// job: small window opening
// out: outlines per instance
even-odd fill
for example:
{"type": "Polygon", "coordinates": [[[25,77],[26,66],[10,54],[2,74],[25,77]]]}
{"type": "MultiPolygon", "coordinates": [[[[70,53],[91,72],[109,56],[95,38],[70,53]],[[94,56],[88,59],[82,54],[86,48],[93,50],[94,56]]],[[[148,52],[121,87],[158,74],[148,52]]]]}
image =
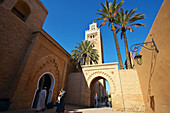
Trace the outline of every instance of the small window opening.
{"type": "Polygon", "coordinates": [[[30,8],[24,1],[20,0],[16,3],[16,5],[12,8],[11,12],[12,12],[23,21],[25,22],[30,14],[31,13],[30,8]]]}

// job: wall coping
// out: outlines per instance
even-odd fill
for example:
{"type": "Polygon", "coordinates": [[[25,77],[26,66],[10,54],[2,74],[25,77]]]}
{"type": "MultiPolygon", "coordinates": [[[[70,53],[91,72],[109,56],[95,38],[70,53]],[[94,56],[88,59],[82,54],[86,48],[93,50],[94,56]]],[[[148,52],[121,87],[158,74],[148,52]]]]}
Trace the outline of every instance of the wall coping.
{"type": "Polygon", "coordinates": [[[97,64],[87,65],[83,65],[80,67],[85,68],[88,67],[86,68],[91,67],[98,67],[107,66],[114,65],[118,65],[118,62],[113,62],[115,63],[109,63],[97,64]]]}

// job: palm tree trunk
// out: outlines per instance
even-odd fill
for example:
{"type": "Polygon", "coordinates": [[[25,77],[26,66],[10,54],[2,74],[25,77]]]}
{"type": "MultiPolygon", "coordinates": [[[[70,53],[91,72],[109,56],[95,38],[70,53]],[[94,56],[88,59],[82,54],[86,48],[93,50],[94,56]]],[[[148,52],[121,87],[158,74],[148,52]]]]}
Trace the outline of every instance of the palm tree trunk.
{"type": "MultiPolygon", "coordinates": [[[[120,66],[120,69],[123,69],[123,65],[120,51],[118,42],[116,34],[115,29],[113,29],[113,33],[116,46],[117,54],[120,66]]],[[[111,22],[112,28],[115,28],[113,24],[113,22],[111,22]]]]}
{"type": "Polygon", "coordinates": [[[127,39],[125,32],[123,32],[124,37],[124,41],[126,54],[126,59],[127,65],[127,69],[131,69],[130,59],[129,54],[128,48],[127,39]]]}

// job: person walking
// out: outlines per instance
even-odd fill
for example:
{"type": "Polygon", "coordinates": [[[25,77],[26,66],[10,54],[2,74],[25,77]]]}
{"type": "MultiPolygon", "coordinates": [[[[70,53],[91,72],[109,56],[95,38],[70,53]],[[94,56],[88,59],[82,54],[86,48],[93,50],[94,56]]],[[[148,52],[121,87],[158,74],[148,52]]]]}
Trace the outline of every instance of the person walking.
{"type": "Polygon", "coordinates": [[[108,99],[109,103],[109,107],[112,107],[112,103],[111,96],[110,94],[108,99]]]}
{"type": "Polygon", "coordinates": [[[105,96],[105,106],[108,107],[108,98],[109,97],[105,96]]]}
{"type": "Polygon", "coordinates": [[[63,112],[64,113],[64,104],[65,93],[66,93],[63,88],[62,88],[57,99],[57,106],[56,113],[58,113],[63,112]]]}
{"type": "Polygon", "coordinates": [[[38,112],[40,110],[44,111],[46,109],[45,104],[46,97],[47,93],[46,89],[48,88],[46,87],[44,87],[39,94],[39,97],[38,102],[36,108],[36,112],[38,112]]]}
{"type": "Polygon", "coordinates": [[[96,92],[95,99],[95,107],[98,108],[98,97],[96,92]]]}

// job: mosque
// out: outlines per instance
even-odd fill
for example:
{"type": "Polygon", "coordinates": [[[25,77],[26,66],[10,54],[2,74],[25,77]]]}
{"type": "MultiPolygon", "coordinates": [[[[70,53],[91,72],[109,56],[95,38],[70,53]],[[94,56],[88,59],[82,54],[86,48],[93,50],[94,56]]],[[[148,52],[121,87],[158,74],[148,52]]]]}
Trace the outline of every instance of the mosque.
{"type": "Polygon", "coordinates": [[[88,40],[94,43],[94,47],[99,51],[99,62],[95,65],[83,65],[81,72],[76,70],[75,62],[70,62],[72,56],[47,33],[42,28],[48,12],[46,8],[41,2],[40,0],[0,0],[0,76],[0,111],[34,108],[37,104],[39,93],[43,87],[47,87],[47,91],[46,104],[53,102],[55,102],[57,96],[61,88],[63,88],[67,91],[66,98],[66,104],[71,104],[86,107],[92,107],[94,104],[94,96],[97,92],[101,100],[106,94],[106,86],[105,81],[107,80],[110,86],[110,91],[112,99],[112,107],[113,111],[124,111],[153,113],[168,113],[170,109],[169,102],[170,104],[169,86],[170,86],[169,82],[170,78],[168,69],[170,68],[169,49],[170,36],[169,32],[170,28],[170,12],[170,0],[164,0],[162,5],[147,37],[146,38],[146,42],[151,40],[153,37],[157,45],[159,52],[145,50],[145,48],[142,48],[140,54],[142,54],[143,62],[141,66],[136,64],[134,69],[126,69],[118,70],[118,62],[112,63],[104,63],[103,56],[102,34],[97,26],[97,23],[93,23],[89,25],[89,30],[85,30],[85,40],[88,40]]]}

